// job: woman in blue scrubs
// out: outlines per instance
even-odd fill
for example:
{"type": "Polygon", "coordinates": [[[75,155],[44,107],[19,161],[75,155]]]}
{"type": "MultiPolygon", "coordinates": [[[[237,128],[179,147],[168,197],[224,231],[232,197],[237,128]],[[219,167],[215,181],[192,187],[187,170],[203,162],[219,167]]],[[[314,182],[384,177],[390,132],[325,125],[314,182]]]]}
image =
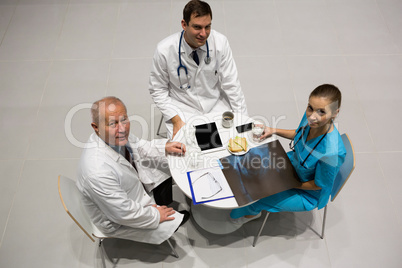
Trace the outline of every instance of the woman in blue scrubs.
{"type": "Polygon", "coordinates": [[[339,133],[333,122],[339,111],[341,103],[341,93],[337,87],[329,84],[325,84],[318,87],[311,92],[305,113],[297,129],[288,130],[266,127],[262,139],[275,134],[291,140],[290,147],[293,150],[287,153],[296,171],[301,182],[300,186],[262,199],[250,205],[240,208],[232,210],[230,215],[233,222],[237,224],[243,224],[260,216],[263,209],[269,212],[292,211],[308,211],[318,207],[318,209],[325,207],[328,202],[334,180],[345,158],[346,151],[339,133]]]}

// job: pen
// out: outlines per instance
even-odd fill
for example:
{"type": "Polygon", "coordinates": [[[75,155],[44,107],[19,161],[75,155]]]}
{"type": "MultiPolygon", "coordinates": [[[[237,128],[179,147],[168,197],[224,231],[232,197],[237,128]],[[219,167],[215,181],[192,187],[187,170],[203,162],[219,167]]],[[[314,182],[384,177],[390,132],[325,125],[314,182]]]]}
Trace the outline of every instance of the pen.
{"type": "Polygon", "coordinates": [[[181,143],[181,157],[183,154],[183,143],[181,143]]]}

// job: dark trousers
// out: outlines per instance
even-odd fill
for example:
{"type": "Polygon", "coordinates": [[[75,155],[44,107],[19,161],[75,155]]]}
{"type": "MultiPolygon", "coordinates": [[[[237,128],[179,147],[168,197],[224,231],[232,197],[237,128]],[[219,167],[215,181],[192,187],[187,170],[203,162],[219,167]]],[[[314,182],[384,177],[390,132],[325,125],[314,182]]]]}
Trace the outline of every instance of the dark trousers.
{"type": "Polygon", "coordinates": [[[173,202],[172,185],[172,177],[171,177],[167,179],[162,183],[152,190],[156,204],[162,206],[162,205],[166,205],[166,206],[172,203],[173,202]]]}

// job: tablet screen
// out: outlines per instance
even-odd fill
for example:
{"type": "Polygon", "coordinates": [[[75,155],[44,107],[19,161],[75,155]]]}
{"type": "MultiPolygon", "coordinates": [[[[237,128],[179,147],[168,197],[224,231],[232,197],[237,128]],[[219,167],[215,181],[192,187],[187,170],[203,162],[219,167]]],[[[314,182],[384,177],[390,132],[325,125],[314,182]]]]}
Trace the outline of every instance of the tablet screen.
{"type": "Polygon", "coordinates": [[[202,152],[218,148],[222,148],[223,147],[221,139],[215,122],[214,122],[209,123],[195,126],[196,130],[195,134],[197,141],[198,145],[200,148],[202,152]]]}

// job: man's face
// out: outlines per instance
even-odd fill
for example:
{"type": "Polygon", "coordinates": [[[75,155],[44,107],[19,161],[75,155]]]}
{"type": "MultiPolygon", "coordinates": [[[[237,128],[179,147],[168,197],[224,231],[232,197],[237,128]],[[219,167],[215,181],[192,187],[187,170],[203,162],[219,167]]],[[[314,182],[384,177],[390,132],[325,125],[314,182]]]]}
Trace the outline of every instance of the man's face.
{"type": "Polygon", "coordinates": [[[195,17],[195,14],[192,14],[190,20],[188,24],[183,20],[182,21],[182,27],[185,32],[184,37],[187,43],[194,49],[204,45],[206,42],[209,36],[211,29],[211,17],[212,16],[208,15],[197,17],[195,17]]]}
{"type": "Polygon", "coordinates": [[[112,146],[124,146],[128,141],[128,137],[130,129],[130,124],[125,107],[121,103],[111,104],[107,104],[101,103],[100,112],[99,122],[99,126],[93,123],[92,122],[92,126],[100,138],[108,144],[112,146]]]}

